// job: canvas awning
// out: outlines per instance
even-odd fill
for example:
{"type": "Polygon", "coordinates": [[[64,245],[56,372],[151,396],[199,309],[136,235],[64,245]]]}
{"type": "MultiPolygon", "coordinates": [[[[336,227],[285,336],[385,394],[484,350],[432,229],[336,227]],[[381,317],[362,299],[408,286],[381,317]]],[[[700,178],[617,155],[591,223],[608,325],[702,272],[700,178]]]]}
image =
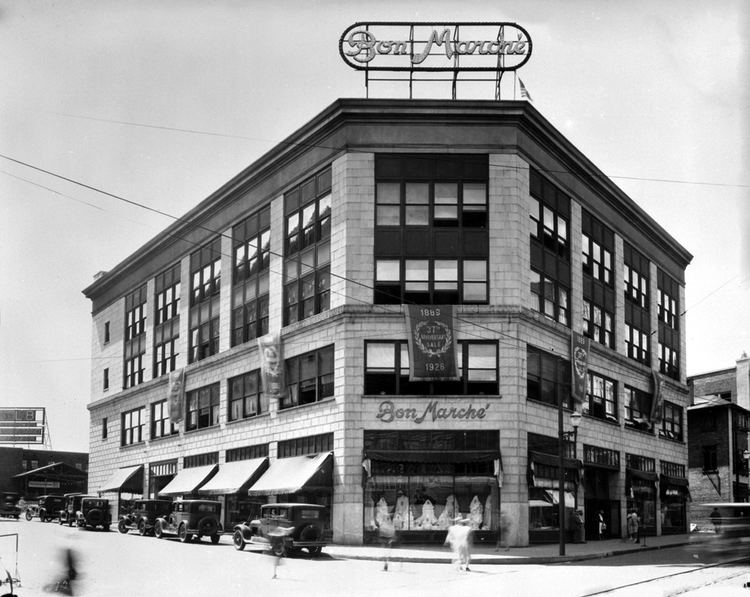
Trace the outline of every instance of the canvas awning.
{"type": "Polygon", "coordinates": [[[234,494],[241,490],[243,486],[252,484],[268,467],[268,457],[263,457],[254,459],[238,461],[226,463],[220,465],[218,471],[209,481],[198,490],[199,494],[221,495],[234,494]]]}
{"type": "MultiPolygon", "coordinates": [[[[558,490],[549,489],[544,492],[550,500],[553,505],[557,505],[559,502],[559,494],[558,490]]],[[[575,499],[574,495],[570,492],[564,492],[565,502],[565,507],[570,508],[575,508],[575,499]]]]}
{"type": "Polygon", "coordinates": [[[304,487],[310,485],[332,487],[332,452],[325,452],[316,454],[278,459],[270,464],[269,468],[257,482],[250,487],[247,495],[267,495],[290,494],[295,493],[304,487]]]}
{"type": "Polygon", "coordinates": [[[111,475],[99,488],[99,492],[114,491],[119,491],[123,489],[135,493],[143,490],[143,464],[121,468],[115,470],[111,475]]]}
{"type": "Polygon", "coordinates": [[[193,493],[214,475],[219,465],[215,464],[183,469],[159,492],[159,495],[180,495],[193,493]]]}

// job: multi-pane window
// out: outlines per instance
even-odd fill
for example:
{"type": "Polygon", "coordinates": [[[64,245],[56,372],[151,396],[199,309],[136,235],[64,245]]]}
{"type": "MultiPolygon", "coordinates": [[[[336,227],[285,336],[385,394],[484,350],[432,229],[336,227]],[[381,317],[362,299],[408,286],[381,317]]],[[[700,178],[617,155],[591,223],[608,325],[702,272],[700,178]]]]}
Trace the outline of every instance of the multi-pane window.
{"type": "Polygon", "coordinates": [[[228,416],[230,421],[251,417],[264,412],[268,412],[268,398],[266,394],[262,392],[260,372],[257,370],[229,379],[229,409],[228,416]]]}
{"type": "Polygon", "coordinates": [[[640,362],[646,365],[650,365],[649,335],[638,327],[625,323],[625,339],[626,353],[629,358],[640,362]]]}
{"type": "Polygon", "coordinates": [[[625,241],[624,246],[624,289],[625,350],[628,357],[650,367],[651,361],[651,328],[649,306],[649,277],[650,265],[648,259],[625,241]]]}
{"type": "Polygon", "coordinates": [[[287,392],[282,398],[280,408],[284,408],[313,403],[334,395],[334,346],[332,345],[285,360],[287,392]]]}
{"type": "Polygon", "coordinates": [[[322,434],[302,437],[278,442],[277,454],[278,458],[283,458],[333,451],[333,433],[322,434]]]}
{"type": "Polygon", "coordinates": [[[569,325],[569,294],[571,285],[570,272],[570,242],[569,238],[570,198],[533,168],[530,171],[530,184],[529,213],[531,221],[530,251],[531,265],[531,307],[548,317],[565,325],[569,325]]]}
{"type": "Polygon", "coordinates": [[[366,358],[365,367],[365,394],[378,395],[451,395],[498,394],[498,358],[496,342],[475,342],[461,341],[457,343],[456,363],[459,380],[453,381],[409,381],[409,356],[407,341],[367,341],[365,345],[366,358]]]}
{"type": "Polygon", "coordinates": [[[488,260],[466,259],[377,259],[375,266],[375,302],[381,304],[445,304],[486,303],[488,299],[488,260]]]}
{"type": "Polygon", "coordinates": [[[660,436],[679,441],[683,441],[683,425],[682,421],[683,415],[683,411],[682,407],[668,401],[664,401],[663,410],[662,426],[660,432],[660,436]]]}
{"type": "Polygon", "coordinates": [[[178,263],[155,277],[155,314],[153,372],[155,378],[170,372],[176,368],[177,352],[177,340],[179,336],[179,308],[181,287],[180,280],[180,264],[178,263]]]}
{"type": "Polygon", "coordinates": [[[649,277],[650,267],[648,259],[626,242],[624,244],[624,278],[625,298],[645,310],[649,311],[649,277]]]}
{"type": "Polygon", "coordinates": [[[151,439],[155,439],[172,435],[178,433],[178,429],[170,420],[169,407],[167,399],[151,404],[151,410],[150,435],[151,439]]]}
{"type": "Polygon", "coordinates": [[[441,304],[486,303],[488,299],[488,261],[489,251],[487,190],[489,166],[487,155],[394,155],[378,154],[375,165],[376,188],[375,267],[375,285],[374,302],[378,304],[441,304]]]}
{"type": "Polygon", "coordinates": [[[232,347],[268,333],[270,242],[270,206],[255,213],[233,228],[233,252],[234,256],[232,302],[232,347]]]}
{"type": "Polygon", "coordinates": [[[555,406],[562,402],[563,406],[572,409],[570,362],[555,355],[543,351],[531,346],[527,346],[527,398],[543,402],[555,406]]]}
{"type": "Polygon", "coordinates": [[[267,457],[269,452],[267,443],[263,444],[259,444],[230,449],[226,450],[226,462],[232,462],[267,457]]]}
{"type": "Polygon", "coordinates": [[[649,428],[652,403],[653,398],[651,394],[625,385],[624,394],[625,425],[628,427],[644,430],[649,428]]]}
{"type": "Polygon", "coordinates": [[[217,353],[219,348],[219,307],[221,271],[220,237],[212,241],[191,254],[190,258],[191,286],[190,292],[189,339],[189,363],[195,362],[217,353]]]}
{"type": "Polygon", "coordinates": [[[587,374],[587,398],[584,402],[583,407],[583,412],[588,415],[607,420],[617,421],[617,408],[616,383],[612,380],[591,372],[587,374]]]}
{"type": "Polygon", "coordinates": [[[124,376],[123,383],[123,388],[129,388],[144,382],[144,357],[146,349],[146,286],[144,285],[125,296],[124,376]]]}
{"type": "Polygon", "coordinates": [[[582,254],[584,317],[584,334],[597,342],[614,349],[613,319],[615,307],[613,265],[614,241],[614,233],[596,218],[584,209],[582,213],[582,254]]]}
{"type": "Polygon", "coordinates": [[[330,309],[330,245],[331,223],[331,168],[329,167],[285,194],[284,205],[286,219],[284,277],[284,326],[299,321],[326,310],[330,309]]]}
{"type": "Polygon", "coordinates": [[[140,407],[121,414],[121,445],[124,446],[139,443],[143,441],[144,407],[140,407]]]}
{"type": "Polygon", "coordinates": [[[188,431],[210,427],[219,423],[219,384],[217,383],[188,392],[186,398],[186,430],[188,431]]]}
{"type": "Polygon", "coordinates": [[[659,268],[657,275],[657,309],[659,325],[658,336],[658,348],[659,370],[666,375],[675,379],[679,378],[679,349],[680,345],[679,322],[679,307],[678,303],[679,291],[679,283],[659,268]]]}
{"type": "Polygon", "coordinates": [[[183,468],[193,468],[201,466],[209,466],[218,463],[218,459],[219,455],[218,452],[207,453],[185,456],[183,462],[183,468]]]}

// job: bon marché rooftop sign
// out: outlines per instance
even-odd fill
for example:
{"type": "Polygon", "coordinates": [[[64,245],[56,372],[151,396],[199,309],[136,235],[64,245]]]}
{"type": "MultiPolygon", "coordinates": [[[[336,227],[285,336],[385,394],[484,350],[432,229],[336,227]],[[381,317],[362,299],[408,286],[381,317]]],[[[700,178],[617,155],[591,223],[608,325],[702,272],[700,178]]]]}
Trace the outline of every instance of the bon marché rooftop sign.
{"type": "Polygon", "coordinates": [[[518,69],[528,61],[532,52],[532,41],[527,31],[517,24],[508,22],[479,23],[465,22],[443,23],[417,23],[359,22],[345,30],[339,42],[340,53],[345,63],[358,70],[404,72],[457,72],[464,71],[501,73],[518,69]]]}

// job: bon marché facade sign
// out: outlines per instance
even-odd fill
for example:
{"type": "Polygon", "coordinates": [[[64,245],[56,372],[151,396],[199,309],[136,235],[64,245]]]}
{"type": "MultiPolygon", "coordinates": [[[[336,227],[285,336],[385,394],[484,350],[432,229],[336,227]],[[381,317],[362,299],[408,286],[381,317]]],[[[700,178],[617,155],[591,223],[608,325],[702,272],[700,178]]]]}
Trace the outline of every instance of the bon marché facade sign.
{"type": "Polygon", "coordinates": [[[358,70],[377,71],[415,71],[444,72],[465,71],[496,72],[513,71],[524,65],[530,58],[532,51],[532,41],[527,31],[518,24],[507,22],[478,23],[474,22],[433,23],[427,22],[410,23],[406,22],[358,22],[346,29],[339,40],[339,51],[344,61],[350,66],[358,70]]]}
{"type": "Polygon", "coordinates": [[[390,423],[398,421],[411,421],[417,424],[425,422],[430,423],[442,420],[467,421],[482,420],[486,417],[490,408],[490,403],[477,405],[471,404],[460,406],[453,405],[443,406],[438,400],[432,400],[424,407],[403,407],[392,401],[387,400],[380,403],[376,418],[385,423],[390,423]]]}

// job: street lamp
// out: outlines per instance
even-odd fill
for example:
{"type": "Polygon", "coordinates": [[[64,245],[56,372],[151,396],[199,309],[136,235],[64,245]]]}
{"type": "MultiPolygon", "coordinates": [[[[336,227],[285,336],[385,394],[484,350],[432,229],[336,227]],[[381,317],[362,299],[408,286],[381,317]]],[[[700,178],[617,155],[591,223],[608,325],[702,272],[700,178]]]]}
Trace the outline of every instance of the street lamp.
{"type": "Polygon", "coordinates": [[[577,439],[577,430],[582,417],[581,412],[573,411],[570,416],[570,422],[573,428],[572,432],[565,432],[563,424],[563,408],[562,399],[560,399],[558,407],[558,449],[559,453],[558,470],[559,474],[558,481],[558,507],[559,529],[559,556],[565,556],[565,484],[564,451],[565,442],[572,434],[575,448],[577,439]]]}

